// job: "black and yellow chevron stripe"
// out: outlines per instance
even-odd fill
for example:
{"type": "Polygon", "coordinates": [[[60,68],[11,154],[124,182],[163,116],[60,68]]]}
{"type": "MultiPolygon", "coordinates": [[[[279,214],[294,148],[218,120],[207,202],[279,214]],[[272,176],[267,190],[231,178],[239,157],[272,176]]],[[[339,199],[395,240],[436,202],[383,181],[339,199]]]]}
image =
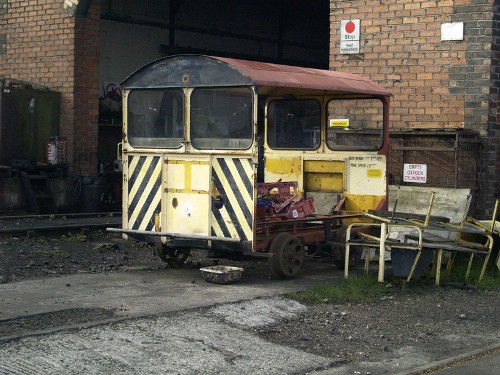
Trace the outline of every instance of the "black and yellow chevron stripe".
{"type": "Polygon", "coordinates": [[[253,166],[252,159],[248,158],[214,158],[212,165],[212,178],[216,188],[223,200],[223,206],[219,209],[212,205],[211,235],[221,237],[236,238],[244,240],[253,240],[253,166]]]}
{"type": "Polygon", "coordinates": [[[139,156],[136,155],[128,157],[128,229],[137,230],[154,230],[154,214],[160,212],[161,192],[161,156],[139,156]]]}

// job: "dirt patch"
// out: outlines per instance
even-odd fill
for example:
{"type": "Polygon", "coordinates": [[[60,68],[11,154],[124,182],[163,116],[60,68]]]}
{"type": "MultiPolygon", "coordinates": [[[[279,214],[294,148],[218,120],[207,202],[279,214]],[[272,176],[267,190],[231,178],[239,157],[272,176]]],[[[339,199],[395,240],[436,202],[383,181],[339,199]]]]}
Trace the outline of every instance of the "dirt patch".
{"type": "Polygon", "coordinates": [[[53,276],[65,274],[106,272],[116,270],[125,267],[141,266],[153,269],[160,269],[166,266],[156,255],[153,247],[148,244],[131,240],[127,241],[116,235],[107,233],[103,231],[92,231],[90,232],[68,232],[64,234],[47,236],[40,235],[31,237],[21,236],[10,237],[4,236],[0,238],[0,283],[13,282],[29,278],[53,276]]]}

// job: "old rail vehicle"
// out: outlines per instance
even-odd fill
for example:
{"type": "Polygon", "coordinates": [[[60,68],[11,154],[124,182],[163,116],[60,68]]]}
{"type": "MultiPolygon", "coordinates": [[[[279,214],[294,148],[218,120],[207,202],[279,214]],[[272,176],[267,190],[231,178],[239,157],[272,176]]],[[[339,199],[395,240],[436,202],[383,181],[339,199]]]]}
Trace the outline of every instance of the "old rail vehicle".
{"type": "Polygon", "coordinates": [[[119,149],[123,165],[123,226],[115,232],[156,243],[157,253],[164,261],[182,263],[192,249],[206,249],[215,257],[251,255],[268,257],[271,273],[278,278],[292,277],[299,272],[308,253],[329,250],[334,259],[342,257],[343,251],[335,251],[340,232],[359,212],[387,208],[387,175],[386,156],[388,151],[390,91],[362,76],[341,72],[201,55],[174,55],[149,63],[132,74],[121,85],[123,96],[123,139],[119,149]]]}

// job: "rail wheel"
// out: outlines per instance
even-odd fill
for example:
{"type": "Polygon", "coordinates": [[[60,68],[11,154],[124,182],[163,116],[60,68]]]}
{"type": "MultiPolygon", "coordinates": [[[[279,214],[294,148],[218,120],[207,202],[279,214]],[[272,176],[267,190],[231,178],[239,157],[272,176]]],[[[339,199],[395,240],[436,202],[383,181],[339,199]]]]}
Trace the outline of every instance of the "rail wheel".
{"type": "Polygon", "coordinates": [[[279,233],[270,244],[270,251],[272,255],[269,259],[269,266],[272,275],[277,278],[289,278],[295,276],[302,268],[304,260],[304,247],[301,241],[296,237],[287,233],[279,233]]]}
{"type": "MultiPolygon", "coordinates": [[[[346,231],[346,227],[340,227],[336,232],[334,236],[334,240],[339,244],[335,245],[332,245],[332,252],[333,262],[338,269],[343,270],[345,263],[345,253],[346,231]]],[[[362,253],[362,249],[359,247],[351,247],[349,257],[349,268],[356,268],[363,264],[363,260],[361,259],[362,253]]]]}
{"type": "Polygon", "coordinates": [[[156,252],[160,259],[169,264],[175,266],[181,266],[187,259],[190,254],[190,249],[186,248],[173,248],[161,243],[157,243],[155,246],[156,248],[156,252]]]}
{"type": "MultiPolygon", "coordinates": [[[[364,264],[362,257],[362,248],[351,248],[349,256],[349,269],[357,268],[364,264]]],[[[332,250],[334,257],[333,262],[335,266],[341,270],[343,270],[345,265],[345,247],[337,247],[332,250]]]]}

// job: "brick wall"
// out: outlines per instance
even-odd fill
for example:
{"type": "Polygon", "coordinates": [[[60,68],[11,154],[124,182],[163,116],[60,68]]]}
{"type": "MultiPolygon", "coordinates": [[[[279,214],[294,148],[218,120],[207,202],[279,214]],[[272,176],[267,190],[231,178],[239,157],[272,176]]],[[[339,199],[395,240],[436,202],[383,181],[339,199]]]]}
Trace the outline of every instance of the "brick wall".
{"type": "Polygon", "coordinates": [[[75,156],[75,162],[81,169],[81,174],[89,176],[96,175],[98,166],[97,153],[98,136],[99,86],[99,63],[100,31],[99,27],[100,17],[100,9],[97,1],[93,1],[85,17],[76,18],[75,39],[75,111],[76,117],[73,132],[76,142],[74,142],[75,156]]]}
{"type": "Polygon", "coordinates": [[[491,125],[490,129],[489,138],[491,141],[491,148],[489,151],[492,168],[494,171],[493,185],[491,186],[491,190],[496,198],[500,198],[500,112],[500,29],[500,5],[497,0],[495,5],[493,21],[493,36],[491,80],[490,91],[490,117],[489,121],[491,125]]]}
{"type": "Polygon", "coordinates": [[[95,69],[96,62],[87,65],[90,69],[81,71],[77,66],[80,61],[89,59],[98,54],[98,49],[95,53],[90,51],[98,45],[95,29],[90,33],[89,44],[83,43],[84,34],[91,23],[97,19],[97,29],[98,23],[99,2],[93,0],[89,12],[91,19],[77,18],[65,8],[62,0],[27,0],[25,1],[6,1],[6,10],[0,11],[0,42],[3,35],[6,41],[4,49],[0,45],[0,75],[10,78],[23,80],[48,87],[61,93],[61,110],[60,135],[67,137],[67,159],[70,165],[70,172],[85,175],[95,175],[97,170],[96,154],[97,150],[97,126],[98,94],[88,94],[91,84],[87,77],[91,75],[95,80],[94,87],[98,91],[98,75],[95,69]],[[92,139],[95,144],[89,148],[80,146],[81,139],[92,139]],[[84,45],[86,55],[82,58],[79,50],[84,45]],[[89,95],[95,95],[91,100],[89,95]]]}
{"type": "Polygon", "coordinates": [[[400,130],[410,129],[463,128],[477,131],[483,140],[484,148],[482,164],[481,189],[483,207],[478,210],[485,215],[491,212],[492,200],[498,192],[498,168],[496,175],[494,169],[496,156],[499,145],[491,147],[492,135],[498,141],[498,128],[493,135],[492,130],[498,126],[498,116],[491,116],[494,99],[491,75],[492,67],[492,45],[494,0],[442,0],[438,1],[420,0],[355,0],[351,1],[331,1],[330,18],[331,22],[330,69],[339,69],[362,74],[376,80],[394,93],[391,103],[391,127],[400,130]],[[340,39],[340,20],[361,19],[360,54],[342,56],[339,51],[340,39]],[[464,21],[464,41],[441,41],[441,24],[464,21]]]}

